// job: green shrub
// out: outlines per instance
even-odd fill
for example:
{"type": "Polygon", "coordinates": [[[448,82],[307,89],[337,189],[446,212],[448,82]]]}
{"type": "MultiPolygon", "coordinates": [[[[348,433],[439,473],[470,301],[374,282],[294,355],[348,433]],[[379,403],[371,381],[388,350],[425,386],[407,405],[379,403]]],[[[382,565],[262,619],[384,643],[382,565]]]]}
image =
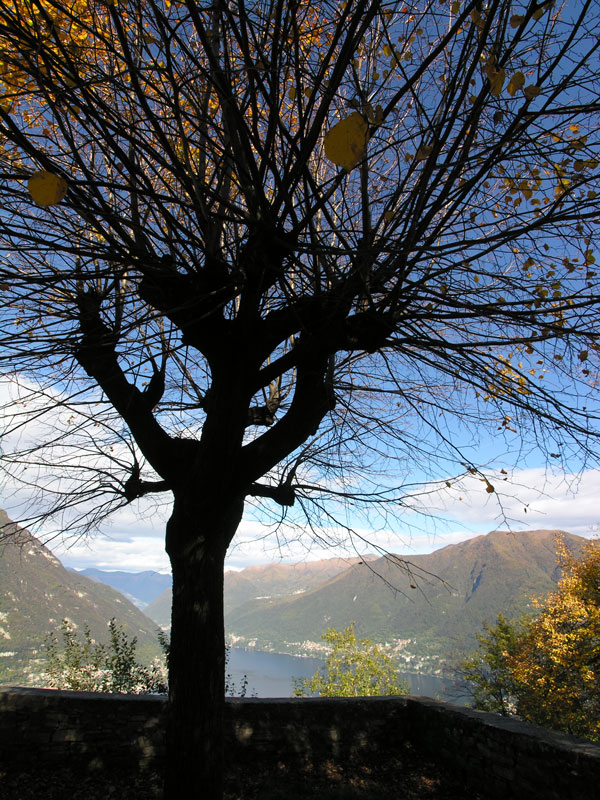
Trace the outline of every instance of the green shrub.
{"type": "Polygon", "coordinates": [[[311,694],[329,697],[336,696],[367,696],[408,694],[409,690],[407,683],[399,677],[396,665],[390,656],[381,648],[368,639],[357,640],[353,622],[341,632],[333,628],[329,628],[322,638],[333,647],[326,661],[324,670],[319,670],[309,679],[294,679],[294,694],[299,697],[311,694]]]}

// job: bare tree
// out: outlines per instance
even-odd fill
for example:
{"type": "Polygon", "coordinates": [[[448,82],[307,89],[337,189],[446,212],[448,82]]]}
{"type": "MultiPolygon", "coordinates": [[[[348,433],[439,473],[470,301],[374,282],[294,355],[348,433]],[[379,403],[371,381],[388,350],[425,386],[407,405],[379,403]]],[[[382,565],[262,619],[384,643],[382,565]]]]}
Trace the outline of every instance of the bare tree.
{"type": "MultiPolygon", "coordinates": [[[[598,217],[598,2],[366,2],[131,0],[5,0],[0,11],[0,223],[3,368],[12,386],[28,396],[9,403],[6,432],[16,448],[3,452],[6,473],[37,485],[59,510],[79,505],[81,518],[98,498],[88,522],[146,494],[169,492],[173,503],[165,538],[174,580],[170,664],[170,711],[165,798],[222,796],[222,713],[224,689],[223,562],[249,497],[284,508],[313,501],[327,514],[326,497],[396,508],[403,498],[390,476],[396,458],[419,466],[440,455],[459,470],[478,471],[453,442],[452,421],[531,433],[550,456],[594,455],[598,428],[590,394],[599,320],[593,239],[598,217]],[[36,469],[55,460],[68,482],[36,479],[36,469]],[[52,421],[52,436],[36,440],[47,419],[52,421]]],[[[481,473],[482,490],[494,494],[494,485],[481,473]]]]}

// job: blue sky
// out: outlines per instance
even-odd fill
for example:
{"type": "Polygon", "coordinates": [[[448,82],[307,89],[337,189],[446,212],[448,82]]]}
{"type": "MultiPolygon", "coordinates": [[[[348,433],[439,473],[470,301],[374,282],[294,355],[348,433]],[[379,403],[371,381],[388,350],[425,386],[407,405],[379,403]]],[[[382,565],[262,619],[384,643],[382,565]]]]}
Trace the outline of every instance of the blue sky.
{"type": "MultiPolygon", "coordinates": [[[[333,544],[328,549],[308,534],[284,525],[275,533],[271,531],[260,518],[249,513],[242,523],[227,562],[232,568],[281,559],[289,562],[358,552],[372,552],[376,547],[405,554],[426,552],[496,528],[562,528],[581,535],[592,535],[600,522],[597,499],[600,495],[600,473],[596,470],[577,471],[580,465],[567,463],[568,473],[557,470],[546,473],[541,465],[543,461],[535,449],[525,454],[519,452],[520,441],[508,442],[485,433],[474,443],[463,441],[473,463],[485,463],[496,491],[490,495],[479,476],[471,476],[464,481],[416,499],[398,520],[376,531],[361,528],[362,521],[351,520],[357,527],[356,537],[343,549],[344,530],[332,528],[317,531],[319,537],[333,544]],[[504,467],[508,474],[499,473],[504,467]]],[[[164,528],[168,508],[157,510],[151,501],[143,500],[116,513],[109,524],[104,525],[101,532],[90,539],[71,541],[52,540],[50,546],[66,565],[79,568],[94,566],[105,569],[168,571],[168,561],[164,551],[164,528]]],[[[0,501],[9,512],[16,502],[32,516],[36,513],[34,493],[8,484],[0,501]]],[[[411,479],[418,482],[425,479],[417,470],[411,479]]],[[[443,478],[444,465],[439,464],[437,478],[443,478]]],[[[458,435],[453,428],[450,437],[458,435]]]]}

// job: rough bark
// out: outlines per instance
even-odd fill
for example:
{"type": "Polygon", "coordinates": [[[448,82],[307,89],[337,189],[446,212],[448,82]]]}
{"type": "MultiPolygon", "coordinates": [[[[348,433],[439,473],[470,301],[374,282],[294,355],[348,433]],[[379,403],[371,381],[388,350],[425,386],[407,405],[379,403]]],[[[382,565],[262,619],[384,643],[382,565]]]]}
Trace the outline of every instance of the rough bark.
{"type": "Polygon", "coordinates": [[[173,597],[170,660],[169,715],[164,800],[183,800],[189,798],[201,798],[205,800],[221,800],[223,791],[223,727],[225,651],[223,609],[223,574],[225,553],[242,516],[243,500],[235,497],[224,503],[203,502],[190,489],[182,496],[175,496],[173,513],[167,525],[167,549],[173,569],[173,597]]]}

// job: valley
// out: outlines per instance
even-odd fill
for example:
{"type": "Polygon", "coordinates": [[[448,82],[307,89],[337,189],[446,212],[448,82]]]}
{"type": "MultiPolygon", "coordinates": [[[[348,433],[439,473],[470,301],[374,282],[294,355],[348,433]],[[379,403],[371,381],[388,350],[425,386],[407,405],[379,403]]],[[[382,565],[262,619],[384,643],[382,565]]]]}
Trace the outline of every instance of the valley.
{"type": "Polygon", "coordinates": [[[121,594],[110,587],[80,574],[66,569],[50,550],[28,531],[11,522],[4,511],[0,511],[0,624],[0,684],[35,685],[45,665],[44,643],[49,632],[57,633],[60,642],[60,626],[64,618],[69,619],[76,630],[82,632],[85,625],[89,626],[92,637],[98,641],[105,641],[107,637],[107,624],[112,617],[123,626],[128,638],[137,637],[137,654],[140,661],[146,664],[162,654],[156,637],[157,625],[121,594]]]}
{"type": "MultiPolygon", "coordinates": [[[[274,563],[225,572],[225,616],[227,643],[232,647],[251,651],[323,659],[328,651],[321,637],[328,627],[342,629],[353,621],[357,635],[381,643],[403,672],[436,675],[458,651],[471,650],[484,621],[494,622],[499,612],[510,618],[533,612],[532,599],[555,589],[559,574],[555,553],[555,536],[560,535],[577,556],[585,540],[569,533],[551,530],[511,532],[494,531],[424,555],[370,555],[348,559],[336,558],[293,564],[274,563]]],[[[0,682],[34,683],[43,661],[43,642],[49,631],[57,631],[65,616],[81,629],[88,623],[94,638],[102,640],[111,616],[124,626],[129,637],[137,636],[139,659],[147,663],[160,654],[156,633],[158,626],[167,631],[170,623],[171,590],[169,576],[156,573],[107,572],[87,569],[85,574],[65,569],[55,556],[27,531],[12,525],[4,512],[0,512],[0,523],[10,535],[0,545],[0,682]]]]}
{"type": "MultiPolygon", "coordinates": [[[[423,555],[385,555],[345,560],[335,559],[291,565],[273,564],[225,573],[225,609],[227,642],[232,646],[297,656],[322,657],[327,653],[321,637],[328,627],[342,628],[353,621],[358,635],[383,644],[404,671],[436,674],[456,651],[472,649],[483,622],[493,622],[500,612],[510,618],[533,611],[532,599],[555,589],[559,574],[555,552],[555,536],[560,535],[577,555],[585,539],[559,530],[508,532],[496,531],[423,555]]],[[[147,607],[145,612],[161,625],[168,628],[171,598],[169,588],[147,607]]]]}

